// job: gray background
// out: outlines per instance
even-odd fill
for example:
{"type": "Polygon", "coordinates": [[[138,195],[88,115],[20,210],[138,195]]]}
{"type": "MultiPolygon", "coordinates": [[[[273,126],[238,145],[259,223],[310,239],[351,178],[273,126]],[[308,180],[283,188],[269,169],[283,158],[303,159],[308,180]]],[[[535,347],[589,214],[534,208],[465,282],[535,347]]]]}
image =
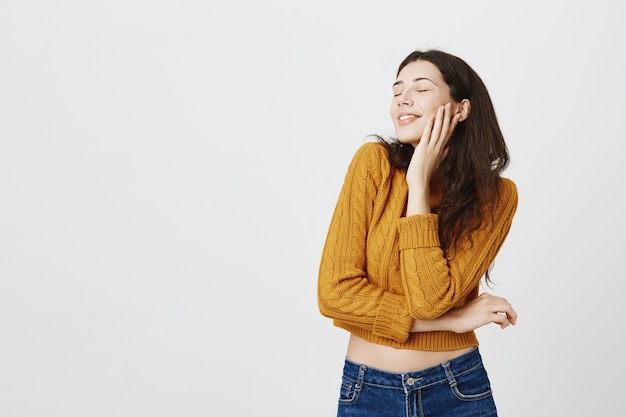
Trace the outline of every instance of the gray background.
{"type": "Polygon", "coordinates": [[[464,58],[487,83],[514,160],[505,174],[518,184],[520,203],[514,226],[495,264],[493,293],[509,298],[520,315],[518,326],[503,331],[492,325],[477,330],[502,416],[608,415],[621,404],[624,364],[622,344],[623,254],[624,223],[622,129],[625,112],[624,5],[611,1],[450,1],[444,2],[276,1],[4,1],[0,2],[0,409],[2,417],[34,416],[333,416],[347,335],[318,314],[316,296],[317,267],[328,224],[349,161],[368,133],[391,134],[388,107],[397,64],[415,48],[440,48],[464,58]]]}

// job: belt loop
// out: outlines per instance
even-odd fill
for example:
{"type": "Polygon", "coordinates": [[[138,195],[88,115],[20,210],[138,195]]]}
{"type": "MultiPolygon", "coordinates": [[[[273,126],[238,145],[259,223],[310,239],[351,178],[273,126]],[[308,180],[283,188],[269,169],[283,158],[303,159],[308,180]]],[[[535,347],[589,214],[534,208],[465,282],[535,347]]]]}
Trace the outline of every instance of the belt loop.
{"type": "Polygon", "coordinates": [[[450,387],[454,387],[457,386],[457,382],[450,368],[450,362],[448,361],[444,363],[443,362],[442,366],[444,369],[450,387]]]}
{"type": "Polygon", "coordinates": [[[365,373],[367,369],[366,365],[361,364],[359,367],[359,373],[357,381],[355,386],[355,390],[358,392],[361,391],[364,381],[365,373]]]}

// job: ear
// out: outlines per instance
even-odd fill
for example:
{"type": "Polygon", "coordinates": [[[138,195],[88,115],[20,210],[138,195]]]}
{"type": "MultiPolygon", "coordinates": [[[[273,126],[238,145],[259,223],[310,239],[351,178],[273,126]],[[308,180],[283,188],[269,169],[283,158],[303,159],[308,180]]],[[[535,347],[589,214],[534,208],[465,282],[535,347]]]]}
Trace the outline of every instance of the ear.
{"type": "Polygon", "coordinates": [[[471,108],[471,104],[469,100],[470,99],[463,99],[460,103],[458,110],[458,111],[461,115],[459,121],[463,121],[467,119],[470,113],[471,108]]]}

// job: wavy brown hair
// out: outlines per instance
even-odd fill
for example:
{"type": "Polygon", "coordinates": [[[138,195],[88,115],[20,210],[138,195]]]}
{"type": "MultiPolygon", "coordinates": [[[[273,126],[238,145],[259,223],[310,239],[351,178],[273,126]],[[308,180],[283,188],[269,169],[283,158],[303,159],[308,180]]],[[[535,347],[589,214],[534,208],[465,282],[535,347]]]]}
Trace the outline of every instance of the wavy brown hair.
{"type": "MultiPolygon", "coordinates": [[[[417,51],[408,55],[399,66],[397,74],[409,63],[419,60],[428,61],[437,67],[449,88],[452,99],[457,102],[468,99],[471,105],[469,116],[463,121],[458,123],[448,143],[449,152],[437,170],[436,175],[441,181],[443,196],[440,204],[431,210],[439,216],[440,236],[443,248],[449,256],[453,256],[455,248],[461,237],[478,229],[487,220],[484,208],[499,197],[500,174],[509,164],[510,156],[502,134],[490,96],[485,85],[479,76],[464,60],[445,52],[437,50],[417,51]]],[[[388,150],[390,162],[396,169],[406,170],[413,155],[414,147],[409,144],[403,144],[393,137],[388,140],[374,134],[388,150]]]]}

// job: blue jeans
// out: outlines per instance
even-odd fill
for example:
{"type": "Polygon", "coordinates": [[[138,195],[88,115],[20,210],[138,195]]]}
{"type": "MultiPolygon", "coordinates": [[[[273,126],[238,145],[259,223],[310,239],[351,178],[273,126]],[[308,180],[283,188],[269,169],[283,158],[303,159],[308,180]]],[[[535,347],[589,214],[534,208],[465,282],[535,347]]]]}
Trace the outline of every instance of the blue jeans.
{"type": "Polygon", "coordinates": [[[459,417],[482,416],[496,417],[497,413],[489,381],[478,347],[469,352],[447,362],[419,371],[403,373],[391,373],[346,360],[344,366],[337,417],[353,416],[364,417],[459,417]]]}

